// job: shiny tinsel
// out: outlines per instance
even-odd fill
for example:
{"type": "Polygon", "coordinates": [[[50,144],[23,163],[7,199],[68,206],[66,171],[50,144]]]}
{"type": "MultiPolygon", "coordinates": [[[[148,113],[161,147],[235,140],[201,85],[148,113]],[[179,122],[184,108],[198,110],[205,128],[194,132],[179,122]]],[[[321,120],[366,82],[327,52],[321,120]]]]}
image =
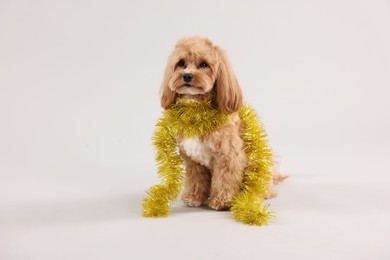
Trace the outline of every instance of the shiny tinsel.
{"type": "Polygon", "coordinates": [[[244,178],[239,192],[234,198],[231,209],[233,216],[236,220],[251,225],[262,225],[267,224],[273,213],[269,211],[268,206],[264,204],[264,198],[268,191],[269,184],[272,179],[272,175],[271,170],[272,162],[271,158],[272,152],[267,143],[266,134],[264,128],[259,120],[255,111],[249,106],[245,106],[239,110],[240,117],[244,124],[244,132],[242,138],[244,142],[244,150],[248,159],[248,164],[244,172],[244,178]]]}
{"type": "MultiPolygon", "coordinates": [[[[205,135],[225,125],[229,120],[229,115],[221,113],[216,107],[214,100],[205,103],[187,102],[180,102],[169,109],[163,112],[163,117],[158,120],[153,138],[153,142],[156,152],[156,160],[158,167],[158,172],[163,184],[152,186],[148,192],[149,196],[143,200],[143,215],[147,217],[157,217],[169,215],[170,209],[170,204],[179,194],[182,186],[183,176],[182,160],[178,152],[178,143],[176,137],[180,136],[186,138],[205,135]]],[[[239,110],[239,115],[244,125],[244,132],[242,137],[244,142],[244,150],[248,159],[248,164],[244,171],[244,179],[240,190],[236,195],[232,203],[231,211],[235,220],[251,225],[265,225],[272,215],[263,199],[268,191],[268,186],[271,180],[271,151],[267,144],[265,131],[254,110],[249,106],[244,106],[239,110]]]]}

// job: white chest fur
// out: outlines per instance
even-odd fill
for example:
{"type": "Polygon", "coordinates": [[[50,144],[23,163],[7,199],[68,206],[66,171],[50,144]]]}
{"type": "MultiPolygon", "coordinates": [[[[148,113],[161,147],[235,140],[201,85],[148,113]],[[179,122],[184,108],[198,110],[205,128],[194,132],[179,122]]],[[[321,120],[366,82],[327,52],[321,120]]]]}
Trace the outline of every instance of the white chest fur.
{"type": "Polygon", "coordinates": [[[198,137],[194,137],[196,138],[185,139],[181,141],[180,145],[188,157],[201,164],[204,166],[209,167],[211,158],[210,152],[208,148],[205,143],[202,143],[200,139],[198,137]]]}

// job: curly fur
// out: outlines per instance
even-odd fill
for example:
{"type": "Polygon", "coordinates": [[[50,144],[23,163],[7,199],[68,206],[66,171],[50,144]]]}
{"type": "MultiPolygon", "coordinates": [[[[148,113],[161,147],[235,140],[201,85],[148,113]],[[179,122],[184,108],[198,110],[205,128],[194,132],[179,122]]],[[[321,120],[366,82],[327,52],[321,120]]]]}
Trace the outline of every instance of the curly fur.
{"type": "MultiPolygon", "coordinates": [[[[179,137],[179,144],[180,154],[185,164],[186,173],[182,198],[186,206],[200,206],[207,203],[211,209],[221,210],[230,208],[233,199],[239,190],[243,179],[243,174],[247,161],[243,146],[241,122],[237,112],[243,104],[242,92],[234,72],[227,56],[221,48],[212,44],[211,40],[198,36],[179,39],[173,52],[170,56],[165,70],[163,82],[161,88],[161,105],[164,109],[168,109],[177,102],[192,100],[199,102],[207,102],[215,95],[220,112],[232,115],[229,122],[221,128],[199,138],[191,140],[179,137]],[[185,80],[184,74],[190,74],[193,79],[189,82],[185,80]]],[[[286,177],[275,172],[267,198],[275,197],[277,193],[273,188],[272,183],[277,184],[286,177]]]]}

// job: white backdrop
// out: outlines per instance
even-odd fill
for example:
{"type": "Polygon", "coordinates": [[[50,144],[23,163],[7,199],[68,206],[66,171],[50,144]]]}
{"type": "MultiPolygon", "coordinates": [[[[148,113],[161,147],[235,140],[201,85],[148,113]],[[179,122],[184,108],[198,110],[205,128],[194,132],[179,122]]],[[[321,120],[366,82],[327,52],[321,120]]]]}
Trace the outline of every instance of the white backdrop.
{"type": "Polygon", "coordinates": [[[1,0],[0,5],[0,259],[267,259],[390,259],[390,179],[389,175],[390,115],[390,2],[377,0],[283,1],[121,1],[22,1],[1,0]],[[273,224],[262,228],[246,226],[233,221],[229,212],[185,208],[179,201],[174,207],[170,217],[156,220],[142,218],[140,204],[146,190],[157,181],[150,138],[160,112],[158,92],[166,60],[178,38],[195,34],[207,36],[215,43],[227,50],[246,98],[259,112],[267,128],[271,144],[282,158],[282,170],[292,175],[280,188],[280,196],[270,201],[272,207],[277,213],[273,224]]]}

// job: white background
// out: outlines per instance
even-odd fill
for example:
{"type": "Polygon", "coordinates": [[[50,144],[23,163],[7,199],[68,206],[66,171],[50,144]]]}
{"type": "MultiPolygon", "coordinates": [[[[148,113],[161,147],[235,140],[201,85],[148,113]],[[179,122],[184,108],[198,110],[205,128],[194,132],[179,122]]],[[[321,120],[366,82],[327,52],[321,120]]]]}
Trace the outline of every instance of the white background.
{"type": "Polygon", "coordinates": [[[389,161],[390,129],[390,3],[386,1],[309,0],[283,1],[87,1],[21,1],[1,0],[0,5],[0,259],[94,259],[370,259],[390,260],[390,165],[389,161]],[[141,217],[141,202],[147,189],[158,182],[150,139],[155,123],[161,112],[158,93],[165,62],[178,38],[195,34],[205,35],[227,50],[247,101],[257,109],[267,128],[271,144],[282,158],[282,170],[292,176],[279,188],[280,196],[270,201],[272,207],[277,213],[273,224],[262,228],[246,226],[234,221],[229,212],[215,212],[206,208],[190,209],[177,202],[169,218],[149,219],[141,217]]]}

